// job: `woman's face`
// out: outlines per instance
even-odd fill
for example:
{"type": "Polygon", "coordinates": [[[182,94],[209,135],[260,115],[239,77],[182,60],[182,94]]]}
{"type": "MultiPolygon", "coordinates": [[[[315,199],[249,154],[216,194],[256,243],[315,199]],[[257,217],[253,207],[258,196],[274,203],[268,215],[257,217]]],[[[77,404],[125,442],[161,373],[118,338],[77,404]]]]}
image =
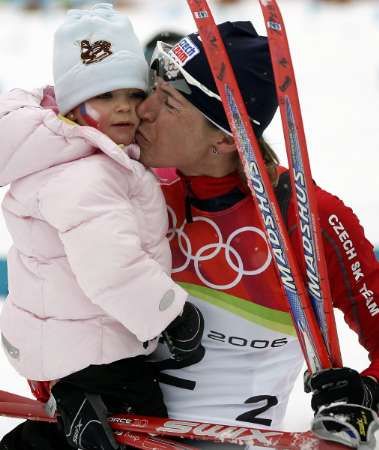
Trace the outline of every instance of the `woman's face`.
{"type": "Polygon", "coordinates": [[[188,175],[200,175],[208,157],[211,144],[212,131],[203,115],[175,89],[167,83],[160,80],[152,94],[139,105],[138,112],[141,122],[136,134],[136,140],[141,149],[140,161],[147,166],[156,167],[175,167],[188,175]]]}
{"type": "Polygon", "coordinates": [[[88,125],[97,128],[113,140],[117,144],[121,144],[128,145],[134,141],[136,130],[139,124],[139,118],[136,112],[137,106],[141,103],[145,96],[144,92],[138,89],[119,89],[99,95],[99,96],[92,98],[75,108],[72,112],[76,122],[82,125],[88,125]]]}

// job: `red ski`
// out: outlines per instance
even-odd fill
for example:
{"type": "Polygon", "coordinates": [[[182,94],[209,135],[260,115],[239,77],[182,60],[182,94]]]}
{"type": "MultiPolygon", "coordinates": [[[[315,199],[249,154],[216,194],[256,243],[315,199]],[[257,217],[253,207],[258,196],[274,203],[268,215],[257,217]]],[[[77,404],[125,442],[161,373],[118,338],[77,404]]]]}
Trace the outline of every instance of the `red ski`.
{"type": "Polygon", "coordinates": [[[328,350],[323,338],[297,263],[285,225],[261,154],[259,145],[251,124],[231,63],[218,29],[206,0],[187,0],[197,26],[212,73],[228,119],[245,173],[248,185],[252,193],[252,197],[259,215],[262,228],[265,232],[277,271],[281,281],[282,294],[287,300],[299,341],[310,372],[313,373],[319,370],[332,367],[328,350]]]}
{"type": "MultiPolygon", "coordinates": [[[[251,444],[260,447],[281,450],[343,450],[347,447],[318,439],[310,432],[288,432],[265,429],[241,427],[195,421],[176,420],[168,418],[161,418],[123,414],[119,414],[109,418],[110,425],[115,431],[115,435],[118,442],[140,448],[154,450],[196,450],[196,447],[167,440],[153,435],[201,440],[241,445],[251,444]]],[[[0,391],[0,415],[9,417],[43,421],[55,422],[57,418],[48,416],[45,410],[44,404],[34,400],[4,391],[0,391]]]]}
{"type": "MultiPolygon", "coordinates": [[[[48,415],[44,404],[35,400],[5,391],[0,390],[0,416],[4,416],[14,418],[19,418],[39,421],[52,422],[56,422],[56,417],[52,417],[48,415]]],[[[125,445],[132,446],[133,448],[149,450],[200,450],[192,445],[183,444],[165,439],[158,436],[152,436],[142,430],[135,429],[127,430],[115,430],[115,438],[118,443],[125,445]]]]}
{"type": "Polygon", "coordinates": [[[265,22],[273,67],[276,89],[283,127],[291,179],[292,189],[295,194],[298,228],[301,233],[301,239],[303,252],[302,257],[306,270],[308,291],[333,367],[343,367],[334,315],[320,226],[317,211],[317,204],[308,153],[293,65],[284,22],[276,0],[259,0],[265,22]]]}

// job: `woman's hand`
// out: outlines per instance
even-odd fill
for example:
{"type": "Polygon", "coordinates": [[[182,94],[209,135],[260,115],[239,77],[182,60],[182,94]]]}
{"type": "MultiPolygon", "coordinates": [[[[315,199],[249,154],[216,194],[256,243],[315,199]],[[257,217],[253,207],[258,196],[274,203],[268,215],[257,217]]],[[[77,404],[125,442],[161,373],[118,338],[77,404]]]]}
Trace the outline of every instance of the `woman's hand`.
{"type": "Polygon", "coordinates": [[[177,361],[181,361],[191,357],[194,352],[200,347],[204,329],[204,319],[199,309],[191,303],[187,301],[184,305],[183,311],[166,329],[163,333],[163,336],[172,354],[177,361]]]}

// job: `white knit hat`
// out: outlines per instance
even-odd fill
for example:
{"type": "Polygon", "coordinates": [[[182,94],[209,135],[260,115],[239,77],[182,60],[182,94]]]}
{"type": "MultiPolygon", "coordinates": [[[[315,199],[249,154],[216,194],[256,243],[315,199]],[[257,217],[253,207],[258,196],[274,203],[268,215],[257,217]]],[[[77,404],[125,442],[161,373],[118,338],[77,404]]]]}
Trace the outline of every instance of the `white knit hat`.
{"type": "Polygon", "coordinates": [[[61,114],[65,114],[83,102],[98,95],[118,89],[135,88],[147,90],[148,67],[144,55],[143,50],[135,34],[131,23],[128,17],[115,11],[110,3],[95,4],[90,10],[72,10],[68,11],[65,22],[56,31],[54,39],[54,49],[53,68],[56,99],[61,114]]]}

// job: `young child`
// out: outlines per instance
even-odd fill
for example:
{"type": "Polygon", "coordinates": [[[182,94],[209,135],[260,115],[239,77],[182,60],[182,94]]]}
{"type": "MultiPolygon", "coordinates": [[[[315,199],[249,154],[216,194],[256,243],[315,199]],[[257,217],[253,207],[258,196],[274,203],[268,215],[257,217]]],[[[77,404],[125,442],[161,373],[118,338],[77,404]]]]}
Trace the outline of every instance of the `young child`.
{"type": "Polygon", "coordinates": [[[56,33],[54,47],[54,90],[47,88],[29,92],[15,90],[0,99],[0,185],[11,184],[3,203],[4,215],[14,243],[8,255],[9,275],[9,295],[1,314],[2,342],[9,360],[20,374],[31,380],[48,381],[68,443],[54,426],[26,422],[4,437],[0,448],[15,450],[71,448],[109,450],[119,448],[105,419],[108,413],[129,410],[139,414],[167,416],[166,410],[155,374],[146,358],[156,349],[158,339],[164,329],[175,358],[183,358],[199,347],[203,328],[200,312],[187,299],[185,291],[170,279],[171,257],[167,239],[167,214],[164,199],[153,174],[137,161],[139,150],[133,139],[139,122],[136,110],[147,90],[147,67],[142,49],[127,17],[114,11],[110,4],[97,4],[90,10],[72,10],[56,33]]]}

